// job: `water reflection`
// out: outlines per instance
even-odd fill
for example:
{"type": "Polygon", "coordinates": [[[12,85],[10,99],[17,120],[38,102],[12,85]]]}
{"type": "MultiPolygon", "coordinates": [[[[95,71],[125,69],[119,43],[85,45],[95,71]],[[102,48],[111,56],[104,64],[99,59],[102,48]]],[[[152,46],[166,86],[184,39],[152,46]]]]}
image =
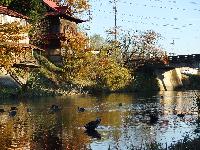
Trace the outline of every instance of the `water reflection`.
{"type": "Polygon", "coordinates": [[[144,149],[150,146],[155,146],[165,148],[189,135],[190,139],[199,136],[200,130],[200,116],[198,115],[199,107],[195,95],[191,90],[186,92],[165,92],[158,94],[120,94],[102,95],[97,97],[91,96],[78,96],[58,98],[50,98],[31,100],[23,100],[17,102],[10,100],[2,101],[0,108],[2,108],[6,111],[0,113],[0,132],[2,133],[0,136],[0,145],[1,149],[14,149],[14,148],[43,150],[44,149],[50,150],[71,149],[91,149],[95,150],[104,149],[144,149]],[[94,131],[86,131],[84,125],[90,121],[96,119],[97,117],[101,117],[101,123],[94,131]],[[12,117],[9,117],[9,111],[12,106],[17,106],[16,115],[12,117]],[[82,107],[85,109],[81,113],[76,109],[82,107]],[[185,114],[181,118],[179,114],[185,114]]]}
{"type": "Polygon", "coordinates": [[[101,135],[98,131],[94,130],[86,130],[85,133],[89,136],[93,138],[95,138],[99,140],[101,139],[101,135]]]}

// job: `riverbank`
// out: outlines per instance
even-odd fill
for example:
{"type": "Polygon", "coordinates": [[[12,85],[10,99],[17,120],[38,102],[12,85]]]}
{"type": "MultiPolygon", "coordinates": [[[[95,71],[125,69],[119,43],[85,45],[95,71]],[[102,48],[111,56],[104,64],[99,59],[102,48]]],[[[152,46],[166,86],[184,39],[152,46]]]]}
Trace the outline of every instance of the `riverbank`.
{"type": "MultiPolygon", "coordinates": [[[[15,74],[18,78],[22,78],[26,80],[25,84],[20,85],[13,80],[3,85],[0,84],[1,88],[0,89],[0,98],[24,97],[38,97],[57,96],[61,96],[79,94],[86,94],[87,92],[82,90],[84,89],[80,86],[66,80],[63,80],[62,76],[63,74],[62,69],[51,62],[44,56],[36,54],[35,52],[35,57],[37,60],[40,66],[39,68],[35,68],[29,69],[27,72],[27,68],[12,68],[11,72],[15,74]],[[14,82],[16,83],[11,83],[14,82]]],[[[0,74],[0,75],[5,76],[3,75],[8,73],[6,72],[0,72],[3,74],[0,74]]],[[[6,80],[1,82],[3,83],[6,82],[7,78],[3,79],[0,80],[6,80]]]]}
{"type": "Polygon", "coordinates": [[[173,85],[176,81],[182,80],[183,86],[178,88],[174,87],[170,89],[179,90],[186,90],[184,89],[192,90],[196,90],[200,89],[199,83],[200,79],[200,75],[195,75],[185,76],[184,74],[182,79],[178,76],[176,70],[164,74],[162,78],[157,74],[162,74],[155,71],[154,68],[149,67],[145,67],[135,71],[133,76],[128,85],[120,89],[112,90],[107,87],[103,85],[97,84],[78,84],[72,80],[68,80],[64,78],[65,74],[62,69],[63,68],[57,66],[48,60],[45,56],[35,53],[35,57],[39,63],[40,67],[29,70],[29,72],[25,69],[15,68],[14,72],[21,78],[28,76],[26,83],[20,87],[1,87],[0,92],[0,98],[19,97],[40,97],[57,96],[78,95],[89,94],[96,95],[102,93],[107,93],[105,94],[114,93],[124,93],[147,92],[158,92],[161,90],[163,90],[160,84],[162,83],[165,87],[169,80],[170,82],[170,86],[175,86],[180,84],[173,85]]]}

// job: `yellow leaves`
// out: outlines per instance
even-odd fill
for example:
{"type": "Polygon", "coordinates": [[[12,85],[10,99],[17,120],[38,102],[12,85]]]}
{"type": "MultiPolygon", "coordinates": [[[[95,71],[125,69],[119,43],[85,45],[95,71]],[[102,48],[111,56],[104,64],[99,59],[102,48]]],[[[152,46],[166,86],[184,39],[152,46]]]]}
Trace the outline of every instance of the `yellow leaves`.
{"type": "MultiPolygon", "coordinates": [[[[102,84],[106,87],[108,87],[111,91],[118,90],[124,87],[130,82],[131,76],[129,70],[121,66],[117,63],[111,59],[104,59],[103,64],[101,67],[98,67],[98,75],[101,79],[102,81],[101,85],[102,84]]],[[[100,60],[100,64],[102,64],[102,60],[100,60]]]]}
{"type": "Polygon", "coordinates": [[[0,65],[2,65],[8,68],[18,59],[20,55],[24,50],[23,50],[21,45],[17,43],[20,41],[18,40],[22,40],[26,37],[24,37],[24,33],[28,32],[30,26],[22,27],[19,22],[11,22],[13,23],[8,23],[1,25],[0,26],[0,65]]]}
{"type": "Polygon", "coordinates": [[[7,23],[0,25],[0,42],[9,42],[7,41],[17,42],[19,40],[23,39],[23,36],[21,34],[25,33],[26,31],[27,33],[30,27],[29,26],[23,27],[21,26],[19,22],[13,22],[11,23],[7,23]]]}
{"type": "Polygon", "coordinates": [[[80,53],[85,53],[83,52],[87,51],[88,47],[88,42],[89,42],[87,38],[83,33],[79,32],[78,32],[75,34],[72,33],[74,32],[69,32],[66,36],[66,42],[67,40],[65,47],[66,45],[67,49],[72,49],[74,53],[78,55],[80,53]]]}
{"type": "Polygon", "coordinates": [[[0,42],[18,42],[18,41],[23,39],[24,37],[23,38],[23,33],[27,33],[30,28],[30,26],[22,27],[19,22],[11,22],[13,23],[8,23],[1,25],[0,26],[0,42]]]}
{"type": "Polygon", "coordinates": [[[89,5],[87,1],[85,0],[78,0],[77,3],[77,7],[80,11],[81,9],[85,10],[89,9],[89,5]]]}
{"type": "MultiPolygon", "coordinates": [[[[84,86],[88,86],[100,88],[106,88],[110,90],[118,90],[124,87],[130,82],[131,76],[128,70],[120,65],[117,61],[120,56],[120,46],[119,48],[120,43],[116,41],[111,42],[113,43],[103,45],[98,49],[94,49],[101,51],[96,55],[90,51],[94,50],[89,47],[89,41],[85,34],[81,32],[74,32],[72,28],[69,29],[65,35],[66,40],[63,46],[66,52],[64,56],[64,62],[65,78],[66,78],[74,83],[84,86]]],[[[73,2],[75,1],[70,1],[73,2]]]]}
{"type": "Polygon", "coordinates": [[[106,66],[107,66],[109,62],[107,58],[103,57],[105,58],[101,58],[99,61],[99,66],[105,67],[106,66]]]}
{"type": "Polygon", "coordinates": [[[71,10],[70,9],[71,13],[80,13],[89,9],[90,7],[89,2],[88,4],[88,0],[64,0],[64,3],[69,6],[71,10]]]}

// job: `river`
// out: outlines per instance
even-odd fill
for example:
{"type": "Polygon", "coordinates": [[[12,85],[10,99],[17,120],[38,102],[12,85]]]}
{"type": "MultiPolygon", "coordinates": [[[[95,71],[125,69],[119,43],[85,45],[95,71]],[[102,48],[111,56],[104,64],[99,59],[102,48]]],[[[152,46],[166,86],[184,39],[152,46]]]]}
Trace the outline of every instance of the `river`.
{"type": "Polygon", "coordinates": [[[3,108],[6,112],[0,113],[1,128],[0,129],[0,144],[1,150],[6,149],[16,149],[55,150],[69,149],[78,150],[84,149],[101,150],[118,149],[118,150],[141,149],[147,149],[152,144],[157,147],[166,148],[182,140],[186,137],[192,139],[199,136],[200,130],[198,111],[195,94],[194,91],[186,91],[182,92],[172,91],[168,91],[152,94],[145,93],[125,94],[116,94],[92,96],[76,96],[49,98],[31,99],[22,99],[0,100],[0,108],[3,108]],[[101,122],[96,131],[91,133],[85,131],[84,125],[89,122],[96,119],[97,117],[101,118],[101,122]],[[17,107],[16,116],[12,117],[8,116],[9,109],[14,106],[17,107]],[[158,118],[155,122],[151,122],[149,115],[152,112],[156,113],[158,118]],[[58,105],[62,110],[55,112],[50,111],[51,105],[58,105]],[[78,111],[77,107],[84,107],[86,111],[82,112],[78,111]],[[176,114],[186,114],[182,117],[180,117],[176,114]]]}

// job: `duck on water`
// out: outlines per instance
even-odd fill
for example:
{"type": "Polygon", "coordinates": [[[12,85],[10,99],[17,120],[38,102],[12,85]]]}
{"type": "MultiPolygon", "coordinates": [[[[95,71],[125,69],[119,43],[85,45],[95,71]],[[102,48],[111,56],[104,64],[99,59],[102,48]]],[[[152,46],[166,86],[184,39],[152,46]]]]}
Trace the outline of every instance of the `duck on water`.
{"type": "Polygon", "coordinates": [[[82,107],[78,107],[78,112],[84,112],[85,110],[86,109],[82,107]]]}
{"type": "Polygon", "coordinates": [[[61,109],[62,108],[57,105],[53,104],[50,108],[50,112],[52,113],[53,112],[57,112],[61,110],[61,109]]]}
{"type": "Polygon", "coordinates": [[[14,117],[17,113],[17,109],[18,111],[17,107],[11,107],[9,112],[9,116],[12,117],[14,117]]]}
{"type": "Polygon", "coordinates": [[[100,124],[101,120],[100,118],[96,118],[96,120],[94,121],[92,121],[88,123],[83,127],[87,128],[85,129],[89,131],[94,131],[98,126],[100,124]]]}

